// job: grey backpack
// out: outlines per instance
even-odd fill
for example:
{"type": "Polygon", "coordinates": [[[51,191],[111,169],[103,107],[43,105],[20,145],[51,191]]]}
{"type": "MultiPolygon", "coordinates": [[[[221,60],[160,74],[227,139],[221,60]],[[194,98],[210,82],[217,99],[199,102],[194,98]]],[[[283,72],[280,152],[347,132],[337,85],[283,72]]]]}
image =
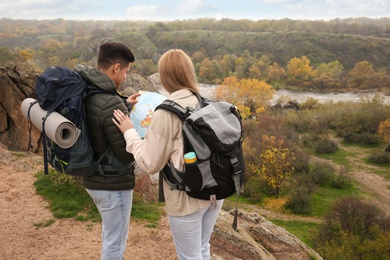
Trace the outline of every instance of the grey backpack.
{"type": "Polygon", "coordinates": [[[242,141],[243,133],[241,117],[237,108],[232,104],[225,102],[217,102],[206,99],[198,94],[194,93],[197,97],[199,101],[195,108],[188,107],[184,108],[175,102],[170,100],[166,100],[156,108],[170,111],[178,116],[183,123],[184,154],[195,152],[196,158],[191,158],[191,163],[186,163],[184,173],[174,168],[172,164],[168,163],[162,171],[162,175],[172,189],[177,189],[186,191],[189,196],[206,200],[217,200],[226,198],[236,193],[238,198],[243,188],[245,171],[245,165],[242,150],[242,141]]]}

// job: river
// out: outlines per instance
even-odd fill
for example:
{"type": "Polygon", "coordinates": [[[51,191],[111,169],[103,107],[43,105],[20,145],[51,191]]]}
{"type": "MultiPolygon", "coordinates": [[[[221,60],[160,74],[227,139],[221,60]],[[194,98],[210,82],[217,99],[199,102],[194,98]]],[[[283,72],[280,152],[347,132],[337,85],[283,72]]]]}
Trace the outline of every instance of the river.
{"type": "MultiPolygon", "coordinates": [[[[337,102],[348,101],[361,102],[359,101],[370,99],[374,97],[375,93],[356,94],[354,93],[324,93],[304,91],[277,90],[273,97],[270,101],[271,105],[273,105],[282,97],[289,97],[291,101],[292,99],[300,103],[304,102],[309,98],[313,98],[317,100],[321,103],[325,103],[329,101],[337,102]]],[[[214,85],[200,84],[201,93],[207,97],[211,97],[210,96],[215,87],[214,85]]],[[[385,104],[390,104],[390,96],[383,96],[385,104]]]]}

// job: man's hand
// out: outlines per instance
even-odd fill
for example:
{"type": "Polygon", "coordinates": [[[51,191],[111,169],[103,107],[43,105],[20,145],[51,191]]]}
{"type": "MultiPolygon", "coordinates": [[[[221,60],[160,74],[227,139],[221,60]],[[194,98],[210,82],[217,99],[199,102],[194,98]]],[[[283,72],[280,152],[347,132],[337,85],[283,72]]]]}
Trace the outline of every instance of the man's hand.
{"type": "Polygon", "coordinates": [[[139,93],[135,93],[137,94],[134,94],[128,97],[127,101],[131,106],[132,104],[132,106],[138,102],[137,97],[138,97],[142,94],[139,93]]]}
{"type": "Polygon", "coordinates": [[[129,117],[130,116],[125,115],[121,110],[115,109],[113,113],[114,114],[114,118],[112,118],[113,121],[115,125],[119,128],[122,133],[124,133],[129,129],[134,128],[134,126],[129,117]]]}

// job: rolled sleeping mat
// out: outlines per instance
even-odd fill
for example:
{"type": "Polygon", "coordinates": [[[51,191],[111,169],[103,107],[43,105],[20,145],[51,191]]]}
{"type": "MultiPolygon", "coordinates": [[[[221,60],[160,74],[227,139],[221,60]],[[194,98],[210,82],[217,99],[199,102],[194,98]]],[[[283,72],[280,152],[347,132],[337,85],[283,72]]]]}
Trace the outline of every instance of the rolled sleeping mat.
{"type": "MultiPolygon", "coordinates": [[[[46,118],[44,126],[46,135],[59,146],[65,149],[70,147],[74,145],[77,140],[79,136],[81,131],[70,121],[59,113],[54,111],[46,118]]],[[[42,132],[42,123],[48,112],[41,108],[36,100],[32,98],[27,98],[23,100],[21,105],[21,109],[24,116],[36,127],[42,132]]]]}

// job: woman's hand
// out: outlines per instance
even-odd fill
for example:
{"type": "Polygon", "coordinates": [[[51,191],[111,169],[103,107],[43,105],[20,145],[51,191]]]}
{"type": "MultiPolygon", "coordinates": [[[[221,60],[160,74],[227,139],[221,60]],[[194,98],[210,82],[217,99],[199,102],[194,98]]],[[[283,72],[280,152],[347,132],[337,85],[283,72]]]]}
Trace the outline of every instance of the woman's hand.
{"type": "Polygon", "coordinates": [[[142,94],[138,93],[135,93],[137,94],[134,94],[129,97],[128,96],[127,102],[131,105],[133,106],[134,105],[138,102],[137,97],[138,97],[142,94]]]}
{"type": "Polygon", "coordinates": [[[115,125],[119,128],[122,133],[126,132],[129,129],[134,128],[134,126],[129,117],[122,112],[121,110],[115,109],[113,113],[114,117],[112,119],[115,125]]]}

